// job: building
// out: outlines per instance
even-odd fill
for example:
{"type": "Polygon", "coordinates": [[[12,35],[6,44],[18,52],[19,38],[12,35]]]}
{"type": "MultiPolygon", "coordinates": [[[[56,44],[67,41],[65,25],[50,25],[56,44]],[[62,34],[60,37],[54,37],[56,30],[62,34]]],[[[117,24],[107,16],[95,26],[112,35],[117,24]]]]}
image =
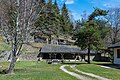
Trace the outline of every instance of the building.
{"type": "Polygon", "coordinates": [[[120,42],[114,44],[113,45],[108,47],[110,49],[111,47],[114,51],[114,64],[120,64],[120,42]]]}
{"type": "MultiPolygon", "coordinates": [[[[83,50],[82,50],[78,47],[75,45],[75,41],[72,37],[58,36],[60,37],[50,36],[52,37],[44,36],[43,34],[43,36],[36,34],[36,36],[34,36],[34,42],[35,46],[38,45],[37,47],[38,47],[40,48],[38,56],[38,58],[43,59],[72,59],[77,60],[75,59],[81,60],[85,59],[87,60],[88,51],[87,49],[83,50]]],[[[94,56],[95,58],[96,52],[92,50],[90,52],[91,56],[91,60],[93,60],[94,56]]]]}
{"type": "MultiPolygon", "coordinates": [[[[38,55],[39,58],[42,59],[62,59],[60,60],[67,59],[80,60],[80,61],[85,60],[87,60],[87,55],[88,51],[85,49],[86,50],[81,50],[79,47],[75,46],[70,46],[60,45],[54,46],[56,45],[52,46],[53,45],[49,46],[45,46],[41,48],[39,52],[40,52],[38,55]]],[[[91,60],[94,58],[97,53],[95,51],[91,50],[90,52],[91,58],[91,60]]]]}
{"type": "Polygon", "coordinates": [[[60,46],[45,46],[40,49],[40,55],[39,53],[38,57],[42,57],[44,59],[74,59],[76,54],[77,56],[80,52],[80,49],[78,48],[71,48],[67,46],[62,46],[58,45],[60,46]]]}

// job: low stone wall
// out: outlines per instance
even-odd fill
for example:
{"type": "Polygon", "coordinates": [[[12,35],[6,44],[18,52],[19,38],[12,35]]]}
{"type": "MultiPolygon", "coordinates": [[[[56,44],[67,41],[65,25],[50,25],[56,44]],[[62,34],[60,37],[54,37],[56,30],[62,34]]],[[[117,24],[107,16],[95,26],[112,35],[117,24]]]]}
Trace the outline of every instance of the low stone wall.
{"type": "Polygon", "coordinates": [[[36,52],[24,52],[26,53],[21,53],[20,58],[19,56],[19,60],[37,60],[37,55],[40,53],[36,52]]]}
{"type": "Polygon", "coordinates": [[[12,53],[9,51],[1,51],[0,54],[0,61],[7,61],[9,57],[9,55],[12,53]]]}
{"type": "MultiPolygon", "coordinates": [[[[21,55],[20,55],[18,60],[37,60],[37,54],[38,56],[39,52],[22,52],[21,55]]],[[[0,54],[0,61],[8,61],[9,56],[11,59],[10,53],[11,55],[11,51],[1,51],[0,54]]],[[[9,58],[9,60],[10,60],[10,59],[9,58]]]]}

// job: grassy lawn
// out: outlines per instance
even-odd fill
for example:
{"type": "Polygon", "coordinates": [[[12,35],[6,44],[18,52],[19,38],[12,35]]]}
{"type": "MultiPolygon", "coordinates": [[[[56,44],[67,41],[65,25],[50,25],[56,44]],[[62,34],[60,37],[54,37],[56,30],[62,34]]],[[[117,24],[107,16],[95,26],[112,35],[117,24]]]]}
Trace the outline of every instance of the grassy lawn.
{"type": "MultiPolygon", "coordinates": [[[[44,62],[37,63],[36,61],[20,61],[19,63],[18,61],[15,67],[15,74],[11,75],[5,74],[0,74],[0,80],[77,80],[77,79],[73,77],[68,74],[65,73],[58,68],[62,65],[60,64],[55,65],[57,64],[48,64],[44,62]]],[[[7,69],[8,69],[9,63],[7,62],[0,62],[0,70],[7,69]]]]}
{"type": "MultiPolygon", "coordinates": [[[[5,74],[0,74],[0,80],[79,80],[77,79],[66,73],[65,73],[58,68],[63,64],[48,64],[45,62],[41,62],[37,63],[36,61],[20,61],[16,63],[15,70],[15,74],[11,75],[5,74]]],[[[101,62],[103,63],[94,62],[94,64],[92,61],[92,64],[82,63],[76,63],[77,65],[76,64],[77,69],[81,70],[82,71],[91,73],[104,77],[114,80],[119,80],[120,78],[120,69],[107,69],[99,66],[102,66],[99,64],[111,64],[109,63],[105,63],[101,62]]],[[[7,62],[0,62],[0,71],[5,70],[3,69],[8,69],[9,63],[7,62]]],[[[78,72],[75,73],[77,73],[84,76],[89,77],[87,78],[92,78],[92,80],[98,80],[96,79],[86,75],[84,75],[78,72]]],[[[67,69],[72,72],[76,72],[73,70],[69,67],[64,67],[67,69]]],[[[74,64],[72,63],[68,63],[69,65],[74,64]]]]}
{"type": "MultiPolygon", "coordinates": [[[[110,69],[109,69],[101,67],[101,65],[99,64],[104,64],[102,63],[94,63],[92,64],[80,64],[76,66],[77,68],[78,69],[82,71],[91,73],[104,77],[114,80],[120,80],[120,69],[112,69],[114,68],[110,69]]],[[[111,63],[103,63],[105,64],[109,64],[111,63]]]]}
{"type": "Polygon", "coordinates": [[[88,78],[91,78],[93,80],[98,80],[96,78],[83,74],[78,72],[74,70],[69,66],[64,67],[69,71],[74,72],[80,75],[84,76],[88,78]]]}

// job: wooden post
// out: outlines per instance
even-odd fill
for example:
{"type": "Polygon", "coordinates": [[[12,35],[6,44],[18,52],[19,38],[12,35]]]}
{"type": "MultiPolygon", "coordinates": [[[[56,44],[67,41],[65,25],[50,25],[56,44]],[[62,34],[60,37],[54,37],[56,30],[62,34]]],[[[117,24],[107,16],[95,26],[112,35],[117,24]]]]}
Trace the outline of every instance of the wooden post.
{"type": "Polygon", "coordinates": [[[56,53],[54,54],[55,56],[55,60],[56,58],[56,53]]]}
{"type": "Polygon", "coordinates": [[[49,57],[51,60],[51,54],[50,52],[49,57]]]}
{"type": "Polygon", "coordinates": [[[61,54],[62,61],[61,61],[63,64],[64,60],[64,54],[61,54]]]}
{"type": "Polygon", "coordinates": [[[61,58],[64,59],[64,54],[61,54],[61,58]]]}

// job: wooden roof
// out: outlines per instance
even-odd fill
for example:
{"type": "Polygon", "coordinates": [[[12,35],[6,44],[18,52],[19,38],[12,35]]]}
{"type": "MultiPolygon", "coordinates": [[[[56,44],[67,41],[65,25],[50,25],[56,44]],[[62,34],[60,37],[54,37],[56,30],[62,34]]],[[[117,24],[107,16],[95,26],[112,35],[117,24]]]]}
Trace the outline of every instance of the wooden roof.
{"type": "Polygon", "coordinates": [[[80,53],[80,48],[71,48],[67,46],[45,46],[41,48],[41,53],[80,53]]]}
{"type": "MultiPolygon", "coordinates": [[[[45,46],[41,48],[40,51],[42,53],[71,53],[76,54],[74,53],[85,54],[85,56],[88,52],[88,50],[87,49],[83,50],[82,51],[79,47],[75,47],[63,46],[45,46]]],[[[91,49],[90,54],[96,54],[96,53],[93,49],[92,51],[91,49]]]]}

